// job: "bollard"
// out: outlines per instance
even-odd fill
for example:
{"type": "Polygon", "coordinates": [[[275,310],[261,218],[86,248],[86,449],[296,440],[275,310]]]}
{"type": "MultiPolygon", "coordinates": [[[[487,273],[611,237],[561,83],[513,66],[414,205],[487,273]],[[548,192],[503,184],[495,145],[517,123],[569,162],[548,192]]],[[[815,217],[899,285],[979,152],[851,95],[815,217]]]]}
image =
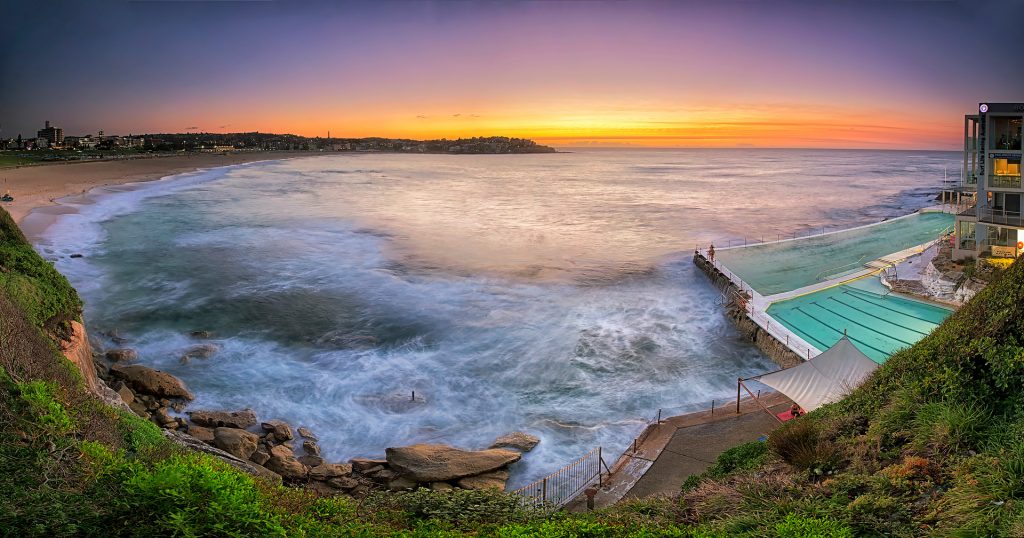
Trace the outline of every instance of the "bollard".
{"type": "Polygon", "coordinates": [[[658,409],[658,412],[657,423],[660,425],[662,421],[661,419],[662,413],[662,409],[658,409]]]}
{"type": "Polygon", "coordinates": [[[637,451],[637,442],[636,438],[634,438],[633,443],[633,453],[635,454],[637,451]]]}
{"type": "Polygon", "coordinates": [[[592,487],[588,487],[584,492],[586,496],[586,502],[588,511],[594,510],[595,506],[595,497],[599,489],[592,487]]]}
{"type": "Polygon", "coordinates": [[[413,389],[411,397],[411,401],[415,401],[415,392],[413,389]]]}
{"type": "Polygon", "coordinates": [[[711,412],[712,416],[714,414],[715,404],[715,400],[712,400],[711,405],[711,412]]]}
{"type": "Polygon", "coordinates": [[[759,398],[761,390],[759,388],[757,392],[756,398],[759,398]]]}

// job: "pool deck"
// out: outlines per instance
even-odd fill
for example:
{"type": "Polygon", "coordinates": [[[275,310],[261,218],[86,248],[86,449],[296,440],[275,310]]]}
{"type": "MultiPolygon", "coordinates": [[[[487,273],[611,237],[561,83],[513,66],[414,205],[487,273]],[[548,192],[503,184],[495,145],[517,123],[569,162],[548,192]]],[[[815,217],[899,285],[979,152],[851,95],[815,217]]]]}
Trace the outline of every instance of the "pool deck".
{"type": "MultiPolygon", "coordinates": [[[[886,269],[921,254],[937,242],[937,239],[901,250],[864,263],[860,268],[824,281],[783,292],[764,296],[743,280],[718,259],[711,260],[707,249],[695,249],[694,260],[703,262],[702,267],[711,266],[726,277],[736,289],[749,298],[743,306],[747,317],[781,344],[787,347],[796,355],[807,360],[820,354],[823,350],[802,338],[768,313],[768,309],[772,304],[825,290],[880,273],[886,269]]],[[[917,212],[881,222],[843,230],[838,230],[810,236],[717,249],[732,251],[767,244],[792,242],[842,233],[852,230],[860,230],[914,216],[917,212]]],[[[915,297],[894,293],[893,294],[914,302],[926,302],[915,297]]],[[[925,208],[919,213],[940,212],[938,208],[925,208]]]]}

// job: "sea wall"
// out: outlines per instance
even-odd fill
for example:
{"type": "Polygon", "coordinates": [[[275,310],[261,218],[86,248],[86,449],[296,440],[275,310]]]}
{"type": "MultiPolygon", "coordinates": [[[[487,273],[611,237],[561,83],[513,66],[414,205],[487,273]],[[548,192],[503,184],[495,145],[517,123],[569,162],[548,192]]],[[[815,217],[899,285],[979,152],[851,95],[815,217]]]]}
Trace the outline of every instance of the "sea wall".
{"type": "Polygon", "coordinates": [[[726,316],[735,324],[744,338],[750,341],[758,348],[782,368],[788,368],[801,364],[804,360],[786,345],[764,330],[748,316],[744,305],[750,296],[743,292],[724,274],[700,253],[695,253],[693,260],[695,265],[709,278],[714,286],[722,292],[725,299],[726,316]]]}

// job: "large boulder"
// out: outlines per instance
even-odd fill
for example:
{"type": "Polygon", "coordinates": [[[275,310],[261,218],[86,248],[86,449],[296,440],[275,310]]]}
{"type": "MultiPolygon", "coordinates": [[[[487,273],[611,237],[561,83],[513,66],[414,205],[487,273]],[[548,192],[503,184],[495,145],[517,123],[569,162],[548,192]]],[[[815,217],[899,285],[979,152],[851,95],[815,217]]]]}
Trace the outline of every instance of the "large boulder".
{"type": "Polygon", "coordinates": [[[219,351],[220,347],[215,344],[200,344],[192,346],[185,350],[179,360],[184,364],[192,359],[206,359],[211,357],[219,351]]]}
{"type": "Polygon", "coordinates": [[[223,427],[219,427],[214,430],[214,445],[219,448],[243,460],[248,460],[256,450],[260,439],[257,435],[247,431],[234,428],[223,427]]]}
{"type": "Polygon", "coordinates": [[[128,348],[118,348],[106,351],[105,356],[107,359],[115,362],[130,362],[138,359],[138,354],[136,350],[128,348]]]}
{"type": "Polygon", "coordinates": [[[349,475],[352,471],[352,464],[344,464],[324,463],[311,468],[308,473],[310,479],[324,481],[343,476],[349,475]]]}
{"type": "Polygon", "coordinates": [[[261,424],[262,430],[274,435],[274,441],[280,443],[285,441],[292,440],[294,437],[291,426],[283,421],[274,419],[266,421],[261,424]]]}
{"type": "Polygon", "coordinates": [[[270,457],[265,466],[272,471],[282,476],[284,479],[294,481],[306,478],[307,472],[307,468],[295,458],[293,453],[290,449],[283,445],[278,445],[270,448],[270,457]]]}
{"type": "Polygon", "coordinates": [[[201,426],[212,427],[227,427],[245,429],[256,424],[257,418],[253,410],[249,409],[245,409],[240,411],[231,412],[207,410],[192,411],[188,413],[189,417],[192,422],[201,426]]]}
{"type": "Polygon", "coordinates": [[[281,484],[281,476],[276,474],[261,466],[248,461],[242,460],[231,454],[222,450],[208,445],[183,432],[172,430],[163,430],[166,437],[177,444],[191,450],[204,453],[211,455],[252,475],[267,479],[276,484],[281,484]]]}
{"type": "Polygon", "coordinates": [[[112,373],[123,380],[137,392],[156,396],[182,398],[189,400],[194,399],[194,395],[190,392],[182,381],[168,373],[137,364],[129,365],[115,364],[111,369],[112,373]]]}
{"type": "Polygon", "coordinates": [[[510,474],[507,470],[499,470],[491,472],[459,479],[457,483],[459,487],[466,489],[480,490],[491,489],[504,490],[510,474]]]}
{"type": "Polygon", "coordinates": [[[518,452],[501,449],[491,449],[480,451],[467,451],[444,445],[418,444],[413,446],[386,449],[386,458],[390,466],[404,476],[418,482],[444,482],[456,480],[460,478],[482,474],[499,469],[519,460],[522,455],[518,452]]]}
{"type": "Polygon", "coordinates": [[[523,432],[512,432],[496,439],[490,448],[507,448],[523,452],[527,452],[533,449],[536,445],[540,443],[540,438],[523,432]]]}

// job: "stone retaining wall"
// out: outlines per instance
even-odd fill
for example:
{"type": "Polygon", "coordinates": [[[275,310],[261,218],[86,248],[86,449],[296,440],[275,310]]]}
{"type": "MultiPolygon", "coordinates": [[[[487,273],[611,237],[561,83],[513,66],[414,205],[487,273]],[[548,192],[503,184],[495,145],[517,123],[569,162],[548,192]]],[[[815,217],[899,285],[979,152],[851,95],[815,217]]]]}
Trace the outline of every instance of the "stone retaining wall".
{"type": "Polygon", "coordinates": [[[780,341],[759,326],[747,316],[745,309],[735,300],[738,296],[749,300],[749,295],[741,292],[735,284],[700,253],[695,253],[693,260],[695,265],[708,276],[714,286],[722,292],[727,299],[726,308],[726,316],[736,325],[742,336],[750,341],[764,353],[782,368],[789,368],[800,364],[805,360],[780,341]]]}

